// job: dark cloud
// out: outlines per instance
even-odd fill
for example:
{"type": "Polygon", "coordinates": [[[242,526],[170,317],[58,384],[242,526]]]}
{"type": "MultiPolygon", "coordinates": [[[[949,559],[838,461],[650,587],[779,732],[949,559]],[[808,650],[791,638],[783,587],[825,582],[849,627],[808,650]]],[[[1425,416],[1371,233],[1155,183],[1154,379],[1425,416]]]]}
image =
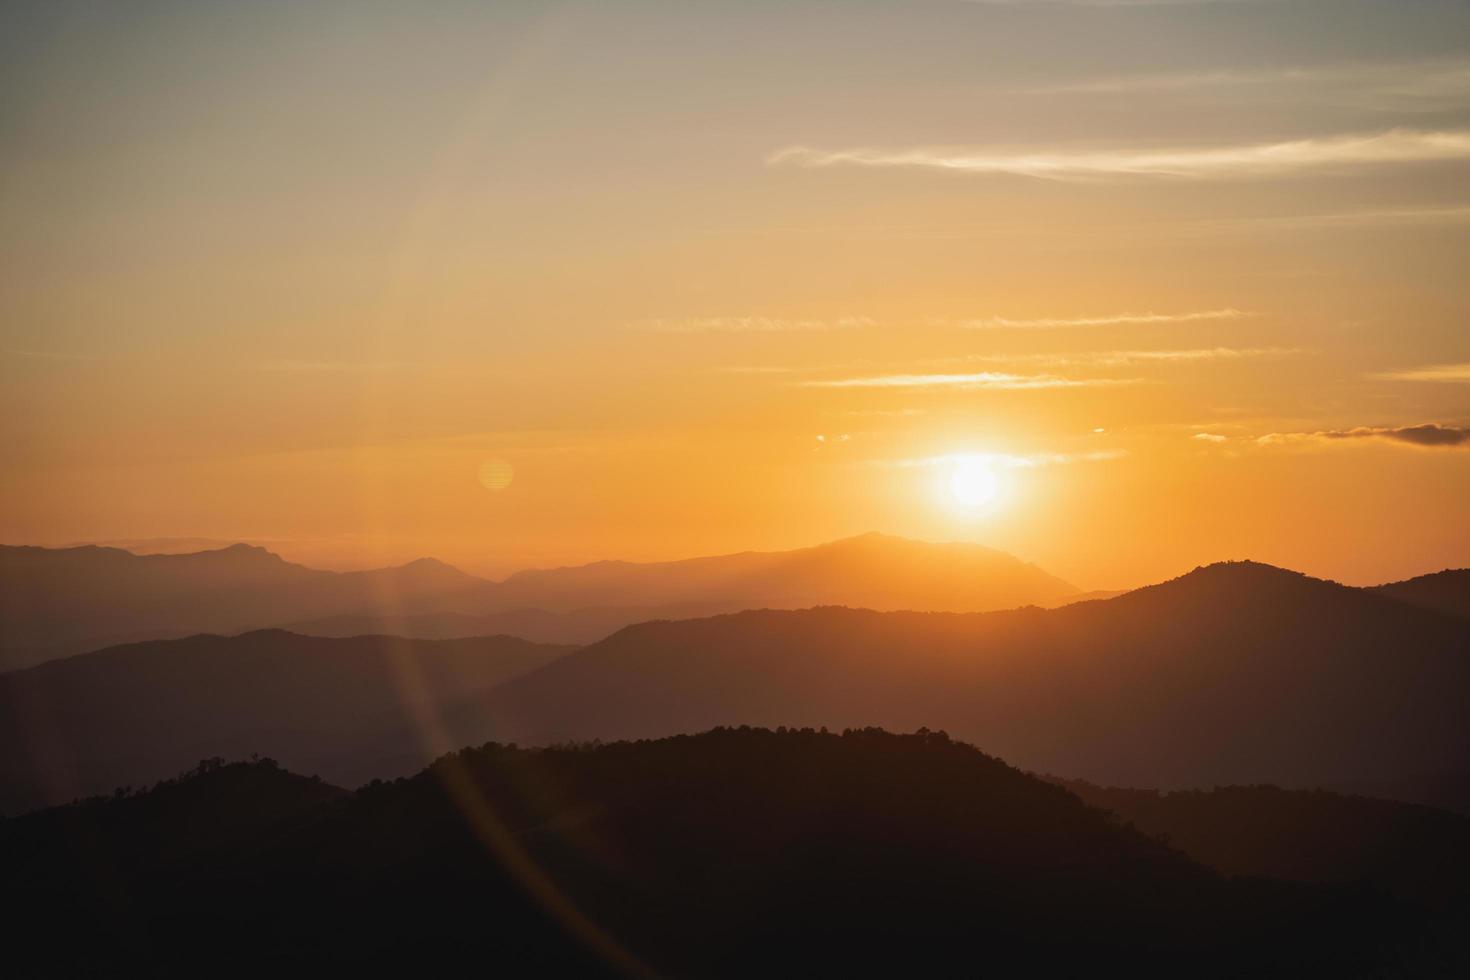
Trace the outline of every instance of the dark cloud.
{"type": "Polygon", "coordinates": [[[1436,447],[1447,447],[1470,446],[1470,428],[1443,426],[1436,423],[1424,423],[1418,425],[1399,427],[1361,427],[1345,430],[1318,432],[1318,436],[1331,439],[1383,438],[1419,446],[1436,447]]]}

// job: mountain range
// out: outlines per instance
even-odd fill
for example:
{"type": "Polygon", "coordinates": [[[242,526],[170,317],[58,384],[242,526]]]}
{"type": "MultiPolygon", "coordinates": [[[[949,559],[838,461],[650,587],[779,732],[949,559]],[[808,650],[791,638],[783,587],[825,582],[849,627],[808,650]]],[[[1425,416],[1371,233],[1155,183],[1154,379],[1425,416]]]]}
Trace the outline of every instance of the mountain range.
{"type": "Polygon", "coordinates": [[[387,732],[413,732],[417,752],[429,758],[455,747],[434,737],[433,721],[444,707],[562,657],[573,648],[535,644],[509,637],[429,641],[377,636],[337,639],[306,637],[279,631],[258,631],[227,638],[207,635],[127,645],[55,661],[0,676],[0,814],[111,791],[120,786],[149,784],[206,757],[245,758],[255,754],[276,755],[309,772],[328,770],[357,755],[387,732]]]}
{"type": "Polygon", "coordinates": [[[932,544],[873,534],[789,552],[757,552],[657,563],[607,562],[517,573],[500,582],[486,581],[430,558],[386,569],[342,573],[305,568],[255,546],[243,545],[196,553],[136,555],[120,549],[89,546],[61,549],[0,546],[0,671],[120,643],[204,633],[232,633],[283,626],[306,634],[343,636],[378,633],[434,638],[505,633],[545,642],[593,642],[630,623],[763,607],[792,608],[831,603],[879,609],[991,610],[1029,604],[1053,604],[1078,595],[1078,589],[1007,554],[972,544],[932,544]]]}
{"type": "Polygon", "coordinates": [[[1242,561],[1205,567],[1177,579],[1106,600],[978,614],[891,612],[831,607],[770,610],[634,625],[581,649],[550,648],[504,639],[449,643],[370,637],[336,641],[277,632],[135,643],[0,676],[1,769],[11,811],[163,778],[203,756],[262,752],[345,785],[414,772],[446,748],[495,740],[535,745],[595,739],[650,738],[737,724],[944,729],[1026,768],[1107,784],[1168,788],[1271,782],[1290,787],[1338,787],[1412,801],[1470,808],[1470,721],[1462,710],[1470,685],[1470,621],[1439,610],[1440,582],[1425,601],[1406,601],[1407,584],[1389,591],[1351,588],[1264,565],[1242,561]],[[453,662],[442,682],[425,682],[435,664],[453,662]],[[342,684],[372,694],[344,700],[342,684]]]}

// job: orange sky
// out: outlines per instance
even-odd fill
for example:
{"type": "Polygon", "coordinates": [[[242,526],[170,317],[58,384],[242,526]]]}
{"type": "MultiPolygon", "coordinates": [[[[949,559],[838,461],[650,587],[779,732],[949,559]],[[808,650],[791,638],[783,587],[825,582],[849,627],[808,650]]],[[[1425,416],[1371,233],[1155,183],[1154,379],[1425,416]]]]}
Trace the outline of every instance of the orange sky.
{"type": "Polygon", "coordinates": [[[953,2],[334,5],[39,5],[0,13],[0,541],[44,544],[181,536],[259,541],[305,562],[346,568],[432,554],[488,575],[531,565],[794,547],[868,530],[993,544],[1089,589],[1140,584],[1216,559],[1250,557],[1360,584],[1470,561],[1470,216],[1470,8],[1446,3],[1283,0],[1120,2],[953,2]],[[993,503],[969,508],[949,492],[959,457],[983,459],[999,490],[993,503]]]}

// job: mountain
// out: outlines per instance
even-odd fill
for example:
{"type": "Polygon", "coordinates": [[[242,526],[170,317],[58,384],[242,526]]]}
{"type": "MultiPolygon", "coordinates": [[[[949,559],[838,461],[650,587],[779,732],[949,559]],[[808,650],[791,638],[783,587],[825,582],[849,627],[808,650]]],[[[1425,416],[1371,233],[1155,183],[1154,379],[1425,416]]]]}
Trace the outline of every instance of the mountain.
{"type": "Polygon", "coordinates": [[[499,583],[480,579],[430,558],[387,569],[340,573],[292,564],[261,548],[243,545],[191,554],[134,554],[117,548],[83,547],[60,549],[0,546],[0,671],[125,642],[276,627],[322,636],[390,632],[428,638],[510,632],[532,640],[590,642],[634,622],[762,607],[791,608],[830,603],[885,609],[979,610],[1061,602],[1078,590],[1011,556],[975,545],[922,543],[874,534],[790,552],[750,553],[649,564],[617,562],[518,573],[499,583]]]}
{"type": "Polygon", "coordinates": [[[229,797],[229,781],[271,785],[279,798],[293,793],[270,765],[216,766],[148,794],[50,811],[0,823],[9,894],[26,896],[8,915],[7,962],[21,974],[75,975],[115,971],[197,975],[201,964],[219,963],[240,974],[371,973],[441,974],[480,962],[510,976],[889,976],[901,975],[1358,976],[1399,975],[1419,957],[1453,969],[1466,963],[1463,945],[1441,935],[1437,919],[1362,888],[1225,879],[1075,797],[940,733],[773,731],[739,729],[647,742],[530,750],[492,744],[444,757],[416,776],[301,808],[288,803],[250,834],[211,832],[223,812],[198,800],[229,797]],[[160,856],[156,829],[183,826],[211,846],[160,856]]]}
{"type": "Polygon", "coordinates": [[[237,544],[223,549],[187,554],[136,555],[120,549],[88,546],[64,549],[0,546],[0,669],[12,669],[112,644],[204,632],[233,633],[294,619],[375,608],[413,610],[427,603],[437,609],[452,601],[473,606],[476,589],[489,584],[432,559],[393,568],[345,573],[317,570],[290,563],[261,548],[237,544]]]}
{"type": "Polygon", "coordinates": [[[730,724],[878,725],[896,729],[935,726],[994,749],[1020,766],[1113,784],[1170,787],[1266,782],[1308,788],[1354,780],[1398,780],[1401,793],[1412,800],[1414,774],[1470,773],[1470,624],[1373,594],[1254,562],[1207,566],[1175,580],[1102,601],[974,615],[877,612],[836,608],[753,611],[707,619],[637,625],[456,707],[443,717],[452,741],[466,744],[501,738],[534,744],[577,739],[654,737],[730,724]]]}
{"type": "Polygon", "coordinates": [[[429,758],[455,746],[438,740],[432,723],[443,705],[549,663],[572,649],[501,637],[443,641],[414,641],[391,637],[313,638],[277,631],[259,631],[228,638],[209,635],[128,645],[60,660],[0,676],[0,814],[110,791],[119,786],[148,784],[208,757],[274,756],[299,769],[316,771],[385,731],[399,732],[429,758]]]}
{"type": "Polygon", "coordinates": [[[528,608],[481,614],[447,612],[406,615],[350,614],[287,623],[281,627],[292,632],[313,636],[344,637],[367,635],[391,635],[411,638],[442,639],[494,635],[508,635],[544,643],[584,645],[597,641],[630,624],[657,619],[685,619],[737,611],[745,607],[740,602],[693,602],[659,606],[590,608],[559,612],[528,608]]]}
{"type": "Polygon", "coordinates": [[[1470,618],[1470,569],[1453,569],[1425,575],[1402,581],[1373,587],[1372,591],[1400,601],[1464,618],[1470,618]]]}
{"type": "Polygon", "coordinates": [[[938,727],[991,746],[1023,767],[1111,784],[1170,788],[1267,782],[1297,788],[1345,786],[1409,801],[1458,805],[1470,784],[1470,722],[1462,708],[1470,689],[1470,622],[1263,564],[1237,563],[1204,567],[1178,579],[1107,600],[980,614],[889,612],[835,608],[770,610],[634,625],[579,651],[509,640],[408,641],[381,637],[329,640],[274,631],[123,646],[0,676],[0,752],[11,809],[160,778],[203,756],[265,753],[344,785],[414,772],[447,748],[496,740],[541,745],[570,740],[661,737],[725,724],[938,727]]]}
{"type": "Polygon", "coordinates": [[[1316,882],[1367,882],[1399,897],[1429,907],[1462,907],[1470,903],[1470,816],[1418,805],[1319,791],[1295,791],[1267,785],[1218,787],[1211,790],[1160,791],[1096,786],[1082,780],[1053,779],[1091,805],[1104,809],[1143,832],[1161,838],[1199,862],[1227,874],[1316,882]]]}
{"type": "Polygon", "coordinates": [[[495,601],[514,607],[531,607],[559,611],[590,607],[641,606],[713,601],[739,602],[741,608],[795,608],[831,604],[878,609],[982,611],[1056,602],[1077,594],[1078,589],[1008,554],[974,544],[921,542],[874,533],[789,552],[756,552],[656,563],[601,562],[576,567],[518,572],[499,584],[495,601]]]}

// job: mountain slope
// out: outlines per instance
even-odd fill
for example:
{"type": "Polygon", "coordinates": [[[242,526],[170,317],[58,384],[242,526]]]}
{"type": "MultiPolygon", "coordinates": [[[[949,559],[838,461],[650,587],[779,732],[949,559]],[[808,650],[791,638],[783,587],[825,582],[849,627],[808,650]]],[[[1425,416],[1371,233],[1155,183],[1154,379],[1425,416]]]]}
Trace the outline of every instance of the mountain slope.
{"type": "Polygon", "coordinates": [[[1318,791],[1292,791],[1269,785],[1218,787],[1212,790],[1160,791],[1103,787],[1083,781],[1054,779],[1089,804],[1109,811],[1147,834],[1159,836],[1197,861],[1228,874],[1321,882],[1368,882],[1403,898],[1433,907],[1464,905],[1470,900],[1470,816],[1404,803],[1318,791]]]}
{"type": "Polygon", "coordinates": [[[1010,555],[977,545],[920,542],[879,534],[868,534],[813,547],[786,552],[757,552],[656,563],[601,562],[584,566],[516,573],[499,585],[497,601],[554,610],[594,606],[628,606],[739,599],[743,607],[797,608],[828,603],[878,609],[978,611],[1054,602],[1078,593],[1074,587],[1010,555]]]}
{"type": "MultiPolygon", "coordinates": [[[[880,976],[964,973],[1163,976],[1375,975],[1420,937],[1421,922],[1383,898],[1348,889],[1225,880],[1058,789],[940,734],[890,735],[873,729],[836,734],[744,729],[657,741],[535,751],[492,745],[446,757],[410,780],[374,785],[227,846],[169,863],[125,862],[105,885],[65,859],[71,845],[50,812],[0,825],[0,853],[12,852],[22,836],[30,858],[9,885],[31,899],[13,914],[9,961],[70,974],[108,965],[146,965],[153,974],[197,973],[200,964],[224,957],[238,970],[441,973],[466,961],[488,963],[505,975],[880,976]],[[76,932],[106,941],[65,942],[76,932]]],[[[125,800],[86,814],[101,826],[145,802],[125,800]]],[[[113,835],[107,845],[126,852],[132,841],[113,835]]]]}
{"type": "Polygon", "coordinates": [[[118,643],[205,632],[232,633],[294,619],[375,608],[410,610],[456,603],[473,607],[477,591],[489,584],[436,561],[424,560],[393,568],[346,573],[317,570],[290,563],[259,547],[236,545],[224,549],[188,554],[137,555],[118,549],[87,546],[63,549],[0,546],[0,671],[118,643]]]}
{"type": "Polygon", "coordinates": [[[692,602],[660,606],[589,608],[558,612],[527,608],[480,614],[448,612],[406,615],[350,614],[299,621],[282,625],[282,629],[310,636],[347,637],[365,635],[388,635],[425,639],[443,639],[495,635],[511,635],[535,642],[582,645],[598,641],[632,623],[661,619],[686,619],[738,611],[745,606],[738,602],[692,602]]]}
{"type": "Polygon", "coordinates": [[[1470,692],[1470,625],[1364,592],[1252,562],[1201,568],[1179,579],[1105,601],[978,615],[888,613],[829,608],[800,611],[757,611],[702,620],[637,625],[461,706],[445,718],[453,739],[470,744],[493,737],[535,743],[568,739],[650,737],[726,724],[879,725],[890,728],[939,727],[993,748],[1021,766],[1117,784],[1177,786],[1264,782],[1306,787],[1353,779],[1406,778],[1417,772],[1470,772],[1470,722],[1462,708],[1470,692]]]}
{"type": "Polygon", "coordinates": [[[420,639],[510,632],[533,640],[591,642],[633,622],[762,607],[791,608],[830,603],[877,608],[976,610],[1061,602],[1077,594],[1076,589],[1008,555],[975,545],[927,544],[876,534],[795,551],[740,554],[662,563],[603,562],[571,568],[522,572],[500,583],[479,579],[430,558],[387,569],[338,574],[292,564],[261,548],[243,545],[192,554],[137,555],[115,548],[83,547],[60,549],[0,546],[0,672],[119,643],[191,635],[284,627],[316,635],[348,635],[403,631],[420,639]],[[496,616],[496,620],[471,625],[464,620],[496,616]]]}
{"type": "Polygon", "coordinates": [[[1470,618],[1470,569],[1450,569],[1398,582],[1373,587],[1371,591],[1410,604],[1465,618],[1470,618]]]}
{"type": "Polygon", "coordinates": [[[569,649],[502,637],[446,641],[410,641],[392,637],[312,638],[276,631],[261,631],[228,638],[208,635],[123,646],[56,661],[0,677],[0,813],[157,781],[207,757],[275,756],[293,768],[315,771],[382,730],[400,731],[430,757],[454,746],[436,740],[431,722],[442,704],[488,688],[563,656],[569,649]]]}

